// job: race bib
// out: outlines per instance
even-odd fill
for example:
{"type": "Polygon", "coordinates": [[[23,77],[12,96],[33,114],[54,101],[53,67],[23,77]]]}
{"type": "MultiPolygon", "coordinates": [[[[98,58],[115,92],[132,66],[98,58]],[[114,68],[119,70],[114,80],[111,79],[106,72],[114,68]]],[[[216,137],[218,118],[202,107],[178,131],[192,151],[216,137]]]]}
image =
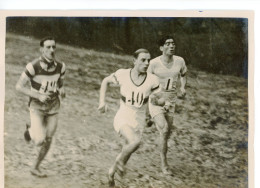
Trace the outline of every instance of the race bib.
{"type": "Polygon", "coordinates": [[[131,91],[133,92],[129,92],[129,93],[126,97],[126,101],[125,101],[127,105],[133,106],[139,108],[141,107],[143,103],[145,98],[145,94],[143,92],[131,91]]]}
{"type": "Polygon", "coordinates": [[[164,89],[167,91],[171,90],[175,90],[176,88],[176,80],[175,80],[171,77],[167,78],[165,78],[162,83],[163,90],[164,89]]]}
{"type": "Polygon", "coordinates": [[[41,88],[40,88],[39,92],[43,94],[49,93],[53,93],[57,92],[57,81],[49,81],[43,80],[41,84],[41,88]]]}

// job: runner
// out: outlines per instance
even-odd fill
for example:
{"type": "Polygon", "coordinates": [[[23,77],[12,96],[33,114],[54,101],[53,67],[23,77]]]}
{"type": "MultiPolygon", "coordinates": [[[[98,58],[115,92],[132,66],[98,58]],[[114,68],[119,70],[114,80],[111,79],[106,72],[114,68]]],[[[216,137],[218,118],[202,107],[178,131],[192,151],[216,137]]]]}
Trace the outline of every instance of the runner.
{"type": "Polygon", "coordinates": [[[129,159],[132,153],[136,151],[140,145],[142,135],[146,122],[145,123],[147,105],[149,96],[154,92],[159,91],[159,81],[157,77],[151,74],[147,73],[147,69],[149,65],[150,57],[150,53],[145,49],[138,49],[134,54],[134,67],[131,69],[120,69],[114,73],[107,77],[102,81],[100,92],[100,98],[98,110],[103,113],[107,111],[107,106],[105,100],[105,96],[108,84],[113,83],[119,85],[121,94],[120,107],[115,116],[114,121],[114,130],[128,142],[124,145],[121,152],[116,158],[115,162],[109,170],[108,176],[109,182],[109,186],[115,186],[114,175],[116,172],[122,175],[124,172],[124,167],[129,159]]]}
{"type": "Polygon", "coordinates": [[[65,64],[59,62],[55,59],[55,55],[56,43],[53,37],[44,37],[40,42],[40,50],[42,54],[41,57],[27,64],[25,71],[21,75],[16,85],[16,89],[20,92],[28,96],[29,96],[29,107],[31,123],[31,126],[27,125],[24,135],[26,142],[33,140],[36,146],[39,146],[39,153],[37,158],[31,170],[32,175],[40,177],[46,177],[46,174],[42,173],[39,168],[42,161],[47,153],[49,149],[51,144],[52,138],[56,130],[58,122],[58,114],[60,106],[60,102],[59,95],[63,98],[65,97],[63,83],[65,71],[65,64]],[[30,82],[31,88],[28,87],[30,82]]]}
{"type": "Polygon", "coordinates": [[[172,175],[172,172],[168,165],[167,160],[167,152],[168,148],[167,144],[173,125],[176,97],[177,99],[177,89],[176,87],[179,75],[181,84],[180,89],[182,97],[184,97],[186,93],[185,89],[186,81],[186,75],[187,69],[183,58],[175,55],[175,43],[173,37],[169,36],[166,36],[159,41],[160,51],[162,51],[162,55],[150,61],[150,65],[147,71],[159,77],[161,91],[157,95],[157,97],[161,97],[165,102],[165,106],[163,107],[153,105],[150,101],[149,108],[150,114],[156,126],[160,133],[160,150],[161,164],[162,172],[167,175],[172,175]]]}

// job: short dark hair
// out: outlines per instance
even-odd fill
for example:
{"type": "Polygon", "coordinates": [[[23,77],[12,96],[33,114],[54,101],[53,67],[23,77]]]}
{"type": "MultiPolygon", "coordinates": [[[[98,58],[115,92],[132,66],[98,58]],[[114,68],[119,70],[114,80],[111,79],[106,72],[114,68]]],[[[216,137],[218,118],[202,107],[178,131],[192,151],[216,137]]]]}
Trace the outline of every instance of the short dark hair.
{"type": "Polygon", "coordinates": [[[173,39],[175,41],[173,36],[169,35],[165,35],[167,36],[163,36],[159,41],[158,39],[158,44],[159,46],[163,46],[165,44],[166,40],[171,39],[173,39]]]}
{"type": "Polygon", "coordinates": [[[43,38],[40,40],[40,46],[43,47],[44,46],[44,42],[48,40],[54,40],[55,42],[56,43],[55,39],[53,39],[55,38],[51,36],[47,36],[43,38]]]}
{"type": "Polygon", "coordinates": [[[150,55],[150,52],[146,49],[141,48],[141,49],[136,50],[133,55],[135,59],[137,59],[140,53],[149,53],[150,55]]]}

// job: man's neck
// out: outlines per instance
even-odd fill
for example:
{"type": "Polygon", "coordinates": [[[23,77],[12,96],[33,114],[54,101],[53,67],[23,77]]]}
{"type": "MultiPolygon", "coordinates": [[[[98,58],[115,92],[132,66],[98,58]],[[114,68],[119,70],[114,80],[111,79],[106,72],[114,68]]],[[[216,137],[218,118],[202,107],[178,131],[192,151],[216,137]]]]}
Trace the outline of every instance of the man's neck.
{"type": "Polygon", "coordinates": [[[53,63],[55,61],[53,59],[51,60],[47,58],[43,55],[42,54],[42,58],[47,61],[44,62],[49,63],[53,63]]]}
{"type": "Polygon", "coordinates": [[[173,61],[173,55],[170,56],[163,54],[162,57],[163,62],[167,64],[174,62],[173,61]]]}
{"type": "Polygon", "coordinates": [[[134,67],[131,71],[132,77],[133,77],[137,78],[145,75],[147,73],[140,72],[134,67]]]}

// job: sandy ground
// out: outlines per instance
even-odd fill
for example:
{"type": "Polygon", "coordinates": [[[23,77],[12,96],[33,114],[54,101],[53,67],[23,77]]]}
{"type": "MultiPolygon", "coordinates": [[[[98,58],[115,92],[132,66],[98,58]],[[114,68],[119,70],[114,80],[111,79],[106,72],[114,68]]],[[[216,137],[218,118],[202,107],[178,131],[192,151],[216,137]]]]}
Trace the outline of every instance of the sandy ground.
{"type": "MultiPolygon", "coordinates": [[[[15,92],[15,84],[24,68],[27,62],[39,56],[38,45],[38,40],[9,34],[6,41],[6,79],[4,140],[5,188],[37,188],[94,187],[107,187],[107,173],[108,169],[121,149],[123,141],[115,132],[112,125],[113,119],[119,104],[119,93],[117,88],[110,88],[107,100],[111,109],[105,116],[97,113],[99,87],[102,79],[106,76],[119,68],[127,68],[131,66],[131,57],[116,55],[62,45],[58,45],[57,57],[66,63],[67,67],[66,80],[65,84],[67,96],[62,102],[62,107],[60,112],[59,125],[51,150],[41,166],[48,174],[48,178],[38,178],[31,175],[29,169],[36,157],[36,151],[32,143],[27,144],[24,140],[23,135],[25,124],[29,122],[29,115],[27,107],[28,98],[15,92]]],[[[247,80],[238,77],[209,74],[189,68],[186,100],[177,100],[175,128],[169,142],[169,163],[174,172],[174,176],[164,176],[160,171],[160,160],[158,148],[159,135],[154,126],[145,128],[142,146],[131,158],[127,166],[127,172],[124,178],[116,177],[116,186],[121,187],[140,187],[159,188],[169,187],[192,188],[196,187],[207,188],[224,187],[222,188],[248,187],[248,117],[247,80]]]]}

